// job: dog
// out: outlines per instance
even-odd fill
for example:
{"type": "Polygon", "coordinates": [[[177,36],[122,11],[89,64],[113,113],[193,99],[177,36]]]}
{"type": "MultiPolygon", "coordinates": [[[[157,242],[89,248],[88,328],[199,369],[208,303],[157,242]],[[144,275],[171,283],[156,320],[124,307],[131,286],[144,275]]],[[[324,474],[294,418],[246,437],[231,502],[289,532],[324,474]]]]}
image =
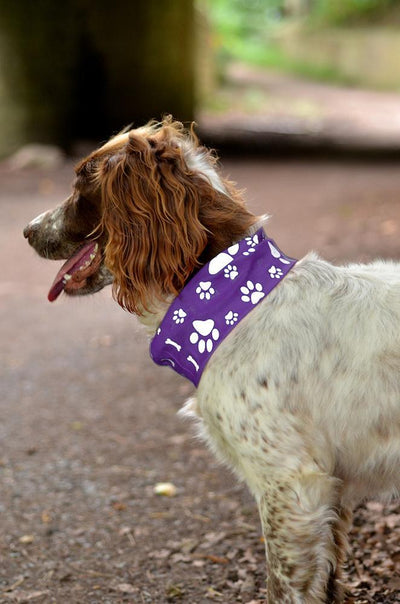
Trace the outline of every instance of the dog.
{"type": "MultiPolygon", "coordinates": [[[[292,262],[287,273],[265,297],[262,285],[247,278],[238,290],[242,303],[248,302],[252,309],[238,322],[237,312],[227,311],[225,323],[237,323],[217,347],[221,333],[211,316],[189,326],[188,339],[198,355],[211,353],[192,398],[182,412],[194,418],[211,449],[245,481],[258,504],[265,544],[267,565],[267,597],[270,604],[315,604],[344,602],[344,590],[341,579],[352,509],[367,497],[395,497],[400,487],[400,338],[396,332],[400,321],[400,264],[383,260],[366,265],[332,266],[312,252],[297,262],[292,262]]],[[[48,294],[52,301],[63,291],[69,295],[86,295],[112,284],[114,298],[125,310],[136,314],[152,337],[159,335],[168,312],[193,280],[217,260],[230,288],[241,269],[237,269],[239,241],[246,247],[248,259],[264,222],[244,205],[242,193],[221,174],[215,155],[200,145],[194,133],[170,118],[116,135],[78,164],[72,195],[59,207],[41,214],[26,227],[23,234],[41,257],[66,260],[48,294]]],[[[270,240],[266,240],[277,265],[270,268],[270,277],[280,277],[289,261],[270,240]]],[[[203,279],[195,290],[212,311],[213,281],[203,279]]],[[[179,327],[188,316],[178,304],[171,316],[179,327]]],[[[177,355],[181,346],[170,337],[169,348],[177,355]]],[[[158,362],[175,366],[175,361],[161,357],[158,362]]]]}

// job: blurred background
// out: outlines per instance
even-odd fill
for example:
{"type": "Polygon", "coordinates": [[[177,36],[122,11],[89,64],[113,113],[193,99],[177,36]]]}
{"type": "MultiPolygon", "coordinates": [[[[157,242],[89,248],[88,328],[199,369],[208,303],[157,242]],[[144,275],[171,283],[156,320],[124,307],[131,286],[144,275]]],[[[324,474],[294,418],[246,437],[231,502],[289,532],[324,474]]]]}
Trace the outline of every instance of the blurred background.
{"type": "MultiPolygon", "coordinates": [[[[59,264],[38,258],[22,237],[22,228],[34,217],[69,196],[75,160],[129,124],[136,126],[169,113],[188,124],[195,119],[200,139],[218,150],[224,172],[236,180],[254,213],[271,215],[266,231],[289,256],[300,257],[312,248],[332,262],[369,261],[376,257],[400,259],[400,0],[113,0],[35,0],[0,0],[0,319],[0,511],[2,515],[0,602],[87,603],[239,602],[257,604],[265,597],[264,554],[256,508],[250,496],[193,436],[193,428],[175,417],[177,411],[194,389],[170,370],[151,364],[147,339],[135,318],[123,312],[112,299],[109,288],[89,298],[61,299],[51,306],[45,298],[59,264]],[[173,483],[166,496],[154,494],[157,483],[173,483]]],[[[351,538],[354,555],[346,570],[356,604],[399,602],[400,583],[400,507],[373,502],[359,508],[351,538]]]]}
{"type": "Polygon", "coordinates": [[[113,1],[66,0],[61,3],[43,0],[37,2],[1,0],[0,24],[0,155],[7,155],[28,142],[52,143],[70,151],[77,140],[104,140],[127,124],[139,125],[148,120],[169,113],[184,121],[196,119],[206,136],[227,144],[252,134],[255,143],[265,149],[300,144],[310,147],[347,144],[356,148],[368,146],[374,134],[374,145],[396,147],[400,123],[396,105],[400,76],[399,51],[400,6],[397,0],[228,0],[113,1]],[[363,95],[355,93],[358,88],[387,93],[363,95]]]}

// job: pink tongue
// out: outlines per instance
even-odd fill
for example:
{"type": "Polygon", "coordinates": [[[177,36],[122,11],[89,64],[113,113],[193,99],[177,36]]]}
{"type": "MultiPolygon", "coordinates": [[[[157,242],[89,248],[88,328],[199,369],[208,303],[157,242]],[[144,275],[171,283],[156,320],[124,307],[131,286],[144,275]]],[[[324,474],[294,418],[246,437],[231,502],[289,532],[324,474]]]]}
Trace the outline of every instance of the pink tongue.
{"type": "Polygon", "coordinates": [[[90,256],[96,252],[96,242],[91,241],[78,249],[63,265],[57,274],[49,291],[48,296],[48,300],[51,302],[57,299],[57,298],[64,289],[67,283],[67,279],[65,279],[65,274],[71,275],[79,270],[86,262],[90,261],[90,256]]]}

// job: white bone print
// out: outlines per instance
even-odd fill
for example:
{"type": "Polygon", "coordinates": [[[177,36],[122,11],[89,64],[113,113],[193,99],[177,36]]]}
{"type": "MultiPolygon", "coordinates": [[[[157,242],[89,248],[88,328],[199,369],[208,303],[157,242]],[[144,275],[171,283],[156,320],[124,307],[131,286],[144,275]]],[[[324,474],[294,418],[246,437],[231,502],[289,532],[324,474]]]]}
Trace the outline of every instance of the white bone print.
{"type": "Polygon", "coordinates": [[[164,361],[162,362],[166,362],[169,363],[174,369],[176,364],[175,364],[174,360],[167,358],[162,360],[164,361]]]}
{"type": "Polygon", "coordinates": [[[182,347],[182,346],[177,343],[169,338],[168,337],[165,341],[165,344],[173,346],[176,350],[181,351],[182,347]]]}
{"type": "Polygon", "coordinates": [[[187,360],[191,363],[192,363],[196,370],[197,373],[199,370],[199,366],[197,362],[195,360],[190,354],[187,358],[187,360]]]}

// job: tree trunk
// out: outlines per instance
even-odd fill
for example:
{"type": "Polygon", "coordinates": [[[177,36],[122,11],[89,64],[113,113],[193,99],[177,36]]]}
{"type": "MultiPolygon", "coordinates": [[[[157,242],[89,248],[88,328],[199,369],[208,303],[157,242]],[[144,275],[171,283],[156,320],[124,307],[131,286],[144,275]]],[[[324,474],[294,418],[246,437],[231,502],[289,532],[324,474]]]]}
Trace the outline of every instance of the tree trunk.
{"type": "Polygon", "coordinates": [[[163,114],[170,113],[181,120],[192,120],[194,112],[194,15],[192,0],[115,0],[111,3],[107,0],[65,0],[58,2],[51,0],[0,0],[0,155],[5,155],[27,142],[50,142],[66,147],[76,138],[89,138],[103,139],[131,123],[139,125],[153,117],[159,119],[163,114]]]}

